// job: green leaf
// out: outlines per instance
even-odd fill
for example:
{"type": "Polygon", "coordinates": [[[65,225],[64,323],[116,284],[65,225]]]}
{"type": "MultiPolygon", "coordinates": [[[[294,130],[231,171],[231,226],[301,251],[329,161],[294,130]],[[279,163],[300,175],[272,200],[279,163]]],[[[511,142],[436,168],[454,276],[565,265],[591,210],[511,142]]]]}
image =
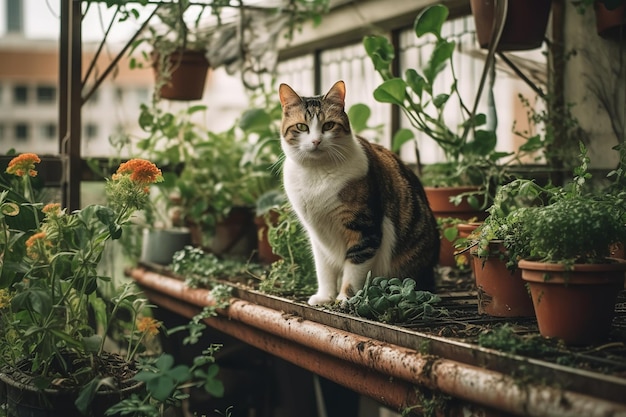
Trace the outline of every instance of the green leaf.
{"type": "Polygon", "coordinates": [[[367,129],[367,123],[371,115],[371,110],[368,105],[362,103],[358,103],[350,107],[347,113],[352,127],[355,133],[358,133],[367,129]]]}
{"type": "Polygon", "coordinates": [[[389,71],[389,67],[395,56],[395,50],[387,37],[383,36],[366,36],[363,40],[364,47],[373,64],[376,71],[389,71]]]}
{"type": "Polygon", "coordinates": [[[447,63],[451,58],[456,45],[454,41],[440,40],[437,43],[426,65],[423,69],[424,76],[430,85],[432,86],[438,74],[445,68],[447,63]]]}
{"type": "Polygon", "coordinates": [[[272,123],[272,119],[270,115],[263,109],[257,108],[247,110],[243,113],[239,122],[239,127],[243,130],[249,132],[255,132],[255,133],[267,131],[269,127],[272,123]]]}
{"type": "Polygon", "coordinates": [[[392,141],[392,152],[398,152],[404,144],[416,138],[412,130],[406,128],[402,128],[397,131],[394,135],[392,141]]]}
{"type": "Polygon", "coordinates": [[[159,401],[163,402],[167,400],[170,396],[176,387],[177,383],[171,378],[165,376],[161,376],[161,377],[153,379],[146,382],[146,388],[153,398],[159,401]]]}
{"type": "Polygon", "coordinates": [[[486,156],[494,150],[497,143],[497,137],[494,131],[478,130],[475,133],[475,137],[473,141],[467,143],[464,147],[463,151],[464,153],[477,155],[486,156]]]}
{"type": "Polygon", "coordinates": [[[424,78],[414,69],[408,69],[405,73],[405,81],[409,86],[417,95],[421,99],[424,87],[426,82],[424,78]]]}
{"type": "Polygon", "coordinates": [[[440,94],[436,96],[435,96],[432,101],[434,106],[439,109],[443,108],[447,102],[450,96],[449,94],[440,94]]]}
{"type": "Polygon", "coordinates": [[[448,241],[453,242],[458,236],[458,229],[455,227],[448,227],[444,229],[443,230],[443,235],[448,241]]]}
{"type": "Polygon", "coordinates": [[[441,33],[442,25],[447,19],[449,12],[447,7],[443,5],[434,5],[427,8],[421,13],[417,17],[414,23],[414,29],[415,33],[418,38],[428,33],[434,34],[437,38],[441,38],[441,33]]]}
{"type": "Polygon", "coordinates": [[[374,90],[374,97],[377,101],[385,103],[390,103],[399,105],[403,105],[406,94],[406,88],[407,86],[404,80],[400,78],[393,78],[383,82],[383,83],[374,90]]]}

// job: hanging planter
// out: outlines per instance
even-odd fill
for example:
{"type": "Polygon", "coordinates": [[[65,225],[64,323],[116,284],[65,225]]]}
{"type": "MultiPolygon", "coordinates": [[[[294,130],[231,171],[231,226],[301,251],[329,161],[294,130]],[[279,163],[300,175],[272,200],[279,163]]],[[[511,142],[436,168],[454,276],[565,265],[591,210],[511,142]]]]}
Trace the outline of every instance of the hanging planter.
{"type": "MultiPolygon", "coordinates": [[[[536,49],[542,45],[547,27],[551,6],[551,0],[500,0],[504,4],[508,4],[504,26],[496,50],[501,51],[526,50],[536,49]]],[[[493,30],[498,27],[496,4],[498,0],[471,0],[470,3],[475,22],[477,39],[481,48],[488,49],[493,38],[494,40],[493,30]]]]}
{"type": "Polygon", "coordinates": [[[202,98],[208,72],[210,66],[204,50],[177,50],[165,57],[161,57],[158,53],[153,53],[153,67],[157,84],[161,84],[160,89],[160,96],[165,99],[186,101],[197,100],[202,98]]]}
{"type": "Polygon", "coordinates": [[[535,262],[521,259],[518,266],[522,271],[522,278],[527,281],[530,289],[540,332],[542,336],[562,339],[567,344],[586,345],[605,341],[609,337],[618,292],[624,288],[624,271],[626,271],[626,262],[614,260],[614,262],[599,264],[574,264],[570,270],[562,264],[535,262]]]}
{"type": "Polygon", "coordinates": [[[626,36],[624,32],[626,29],[626,2],[621,1],[621,5],[607,7],[606,1],[595,1],[594,4],[596,23],[596,27],[598,35],[604,38],[617,40],[622,39],[626,36]]]}

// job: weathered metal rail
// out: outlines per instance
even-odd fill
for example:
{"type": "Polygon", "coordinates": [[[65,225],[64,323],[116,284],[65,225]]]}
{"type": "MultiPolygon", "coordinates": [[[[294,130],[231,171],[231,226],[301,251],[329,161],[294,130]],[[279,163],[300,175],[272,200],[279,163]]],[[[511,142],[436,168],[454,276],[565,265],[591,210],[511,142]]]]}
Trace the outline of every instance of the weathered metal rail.
{"type": "MultiPolygon", "coordinates": [[[[451,326],[477,326],[492,322],[489,318],[467,315],[470,319],[455,318],[426,323],[424,329],[387,325],[332,311],[311,307],[305,304],[235,286],[235,293],[230,305],[219,317],[208,319],[207,324],[254,346],[371,397],[393,408],[400,409],[420,403],[420,388],[441,393],[456,399],[461,406],[469,404],[482,406],[487,410],[519,416],[626,416],[626,377],[561,365],[534,358],[511,355],[438,334],[451,326]]],[[[128,274],[142,287],[153,303],[187,317],[193,317],[203,307],[214,302],[208,290],[188,288],[181,280],[145,267],[129,270],[128,274]]],[[[468,312],[474,309],[471,292],[443,296],[448,307],[468,312]]],[[[599,357],[598,362],[607,361],[617,369],[626,362],[599,357]]],[[[533,319],[517,321],[533,332],[533,319]]],[[[578,353],[585,360],[597,357],[588,353],[578,353]]],[[[508,321],[503,319],[493,319],[497,322],[508,321]]]]}

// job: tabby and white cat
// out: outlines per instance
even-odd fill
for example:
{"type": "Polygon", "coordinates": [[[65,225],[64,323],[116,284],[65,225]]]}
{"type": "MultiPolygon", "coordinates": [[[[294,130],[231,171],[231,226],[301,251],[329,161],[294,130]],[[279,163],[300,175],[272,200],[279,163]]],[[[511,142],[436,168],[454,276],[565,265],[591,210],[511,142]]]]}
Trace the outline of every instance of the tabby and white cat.
{"type": "Polygon", "coordinates": [[[280,84],[279,95],[283,110],[281,133],[282,148],[286,156],[283,169],[283,182],[287,196],[310,238],[315,263],[318,285],[317,293],[310,297],[309,304],[318,305],[346,299],[362,288],[369,271],[375,276],[414,278],[420,289],[432,290],[434,286],[434,267],[438,260],[439,238],[436,222],[428,204],[423,187],[416,175],[389,150],[352,134],[348,117],[345,111],[345,83],[338,80],[325,96],[302,97],[286,84],[280,84]]]}

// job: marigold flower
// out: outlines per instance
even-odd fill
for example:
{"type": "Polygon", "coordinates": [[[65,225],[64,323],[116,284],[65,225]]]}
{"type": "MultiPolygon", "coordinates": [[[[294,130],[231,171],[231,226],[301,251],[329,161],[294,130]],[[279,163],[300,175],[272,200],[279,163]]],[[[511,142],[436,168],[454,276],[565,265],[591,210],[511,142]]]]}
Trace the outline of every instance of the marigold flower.
{"type": "Polygon", "coordinates": [[[152,162],[142,159],[133,159],[121,164],[116,172],[112,177],[113,180],[118,179],[120,175],[129,174],[132,181],[139,184],[144,185],[155,183],[163,180],[162,173],[160,169],[152,162]]]}
{"type": "Polygon", "coordinates": [[[42,208],[42,212],[47,215],[52,216],[58,216],[61,212],[61,207],[59,203],[50,203],[46,205],[42,208]]]}
{"type": "Polygon", "coordinates": [[[32,259],[39,259],[38,246],[38,242],[45,242],[47,234],[44,232],[38,232],[29,237],[25,243],[27,250],[27,255],[32,259]]]}
{"type": "Polygon", "coordinates": [[[6,172],[7,173],[22,177],[28,175],[34,178],[37,174],[37,171],[35,169],[35,164],[41,162],[40,158],[36,154],[32,153],[24,153],[17,156],[10,161],[7,167],[6,172]]]}
{"type": "Polygon", "coordinates": [[[137,330],[141,333],[145,333],[151,336],[155,336],[159,333],[159,329],[161,324],[160,322],[151,317],[143,317],[137,321],[137,330]]]}

